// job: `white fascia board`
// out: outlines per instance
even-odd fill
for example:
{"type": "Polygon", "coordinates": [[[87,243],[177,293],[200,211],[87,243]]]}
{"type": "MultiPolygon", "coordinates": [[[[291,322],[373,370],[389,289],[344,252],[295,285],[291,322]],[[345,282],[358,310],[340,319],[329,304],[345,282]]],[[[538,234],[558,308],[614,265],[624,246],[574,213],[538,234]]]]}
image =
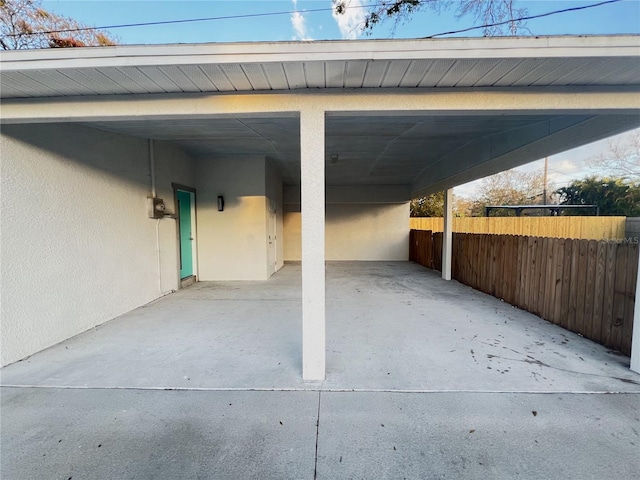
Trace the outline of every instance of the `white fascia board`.
{"type": "Polygon", "coordinates": [[[78,68],[122,67],[126,66],[261,63],[278,63],[312,61],[389,60],[469,59],[492,58],[541,58],[640,57],[640,35],[621,35],[617,36],[584,36],[487,38],[392,40],[330,41],[306,42],[272,42],[207,44],[122,46],[4,51],[0,57],[0,69],[4,71],[15,71],[78,68]]]}

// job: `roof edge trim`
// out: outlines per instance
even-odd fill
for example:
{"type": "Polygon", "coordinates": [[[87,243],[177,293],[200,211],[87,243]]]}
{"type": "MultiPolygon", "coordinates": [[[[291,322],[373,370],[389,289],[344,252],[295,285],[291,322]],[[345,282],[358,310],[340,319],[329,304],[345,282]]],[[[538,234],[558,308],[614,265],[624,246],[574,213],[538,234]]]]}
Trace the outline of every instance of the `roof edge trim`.
{"type": "Polygon", "coordinates": [[[640,57],[640,35],[618,35],[610,36],[511,37],[392,40],[325,41],[317,42],[275,42],[128,46],[3,51],[1,57],[2,71],[14,71],[74,68],[90,68],[159,65],[228,64],[302,62],[365,60],[420,60],[443,59],[590,57],[640,57]]]}

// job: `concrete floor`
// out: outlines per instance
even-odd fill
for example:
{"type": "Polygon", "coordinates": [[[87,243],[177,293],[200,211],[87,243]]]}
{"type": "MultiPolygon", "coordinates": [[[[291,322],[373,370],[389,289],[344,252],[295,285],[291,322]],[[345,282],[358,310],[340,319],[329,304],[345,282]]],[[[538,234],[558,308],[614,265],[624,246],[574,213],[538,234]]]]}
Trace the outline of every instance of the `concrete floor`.
{"type": "Polygon", "coordinates": [[[267,282],[202,282],[141,308],[2,370],[1,453],[3,479],[68,478],[510,478],[640,478],[640,376],[628,371],[628,358],[456,282],[443,282],[436,273],[414,264],[398,262],[340,262],[327,265],[327,380],[321,384],[305,384],[301,378],[301,302],[299,265],[288,265],[267,282]]]}

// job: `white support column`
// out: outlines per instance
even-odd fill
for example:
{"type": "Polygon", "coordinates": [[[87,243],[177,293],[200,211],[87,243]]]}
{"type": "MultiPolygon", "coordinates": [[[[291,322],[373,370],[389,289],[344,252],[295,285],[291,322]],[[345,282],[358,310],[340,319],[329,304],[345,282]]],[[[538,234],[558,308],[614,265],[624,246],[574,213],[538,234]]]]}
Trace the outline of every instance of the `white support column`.
{"type": "Polygon", "coordinates": [[[630,369],[640,375],[640,257],[639,259],[635,299],[634,316],[634,322],[632,334],[631,358],[630,365],[630,369]]]}
{"type": "Polygon", "coordinates": [[[303,379],[307,381],[322,381],[325,377],[325,112],[320,109],[309,108],[300,111],[301,147],[301,201],[302,235],[302,303],[303,343],[302,347],[303,379]]]}
{"type": "Polygon", "coordinates": [[[444,228],[442,254],[442,278],[445,280],[451,280],[452,250],[452,234],[453,212],[453,189],[448,189],[445,191],[444,202],[444,228]]]}

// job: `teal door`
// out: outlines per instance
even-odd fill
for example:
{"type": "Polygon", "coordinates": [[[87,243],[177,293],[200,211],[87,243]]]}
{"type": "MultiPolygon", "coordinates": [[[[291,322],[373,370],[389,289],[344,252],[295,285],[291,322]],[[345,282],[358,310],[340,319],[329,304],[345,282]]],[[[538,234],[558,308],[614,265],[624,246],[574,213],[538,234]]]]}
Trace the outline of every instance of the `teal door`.
{"type": "Polygon", "coordinates": [[[179,221],[180,245],[180,278],[183,279],[193,275],[192,228],[191,221],[192,199],[192,193],[185,191],[177,190],[177,194],[179,221]]]}

